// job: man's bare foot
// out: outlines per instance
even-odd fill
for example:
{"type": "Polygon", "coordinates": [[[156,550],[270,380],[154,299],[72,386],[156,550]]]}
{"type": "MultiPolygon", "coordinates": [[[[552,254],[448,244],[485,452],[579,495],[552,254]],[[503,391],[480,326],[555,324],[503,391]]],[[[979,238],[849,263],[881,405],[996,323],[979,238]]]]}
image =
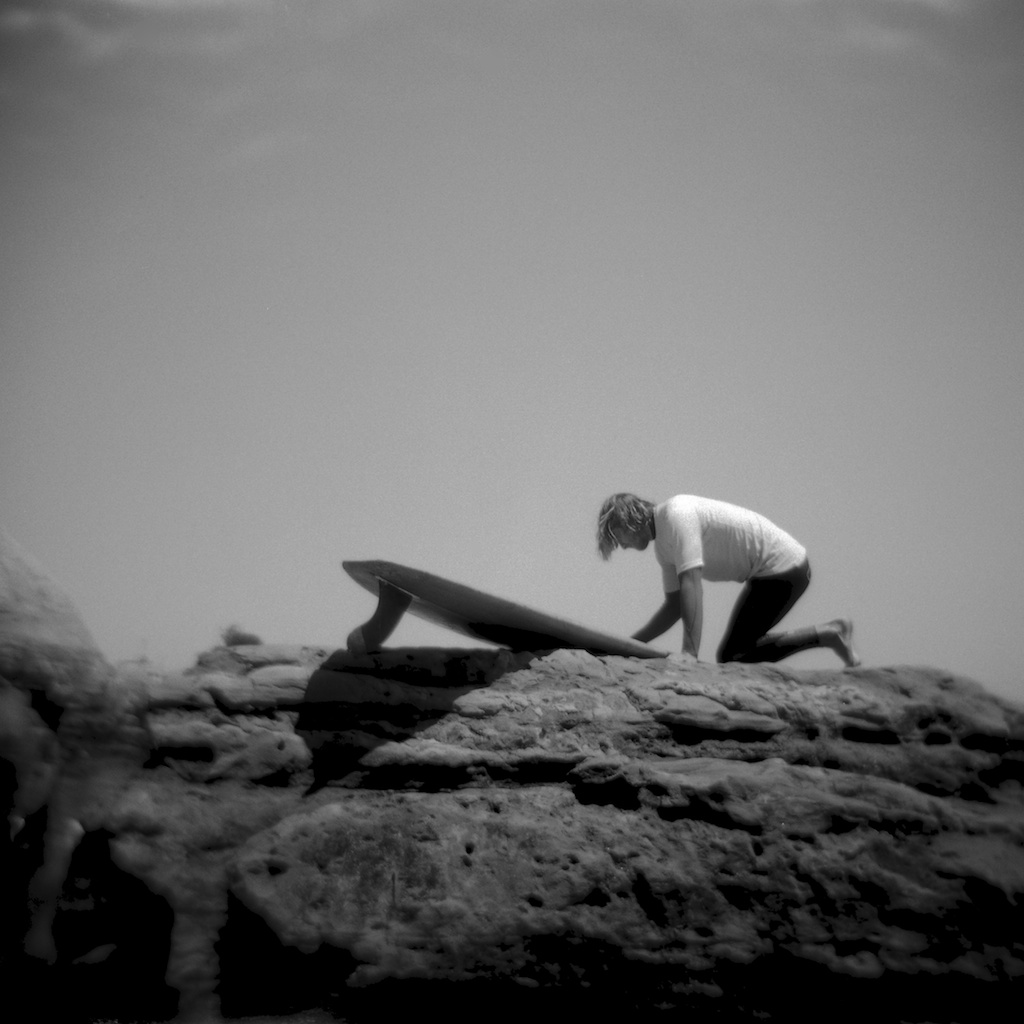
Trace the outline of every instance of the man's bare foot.
{"type": "Polygon", "coordinates": [[[847,667],[857,667],[862,662],[853,647],[853,623],[847,619],[840,618],[831,621],[817,628],[818,635],[823,644],[833,650],[844,662],[847,667]]]}

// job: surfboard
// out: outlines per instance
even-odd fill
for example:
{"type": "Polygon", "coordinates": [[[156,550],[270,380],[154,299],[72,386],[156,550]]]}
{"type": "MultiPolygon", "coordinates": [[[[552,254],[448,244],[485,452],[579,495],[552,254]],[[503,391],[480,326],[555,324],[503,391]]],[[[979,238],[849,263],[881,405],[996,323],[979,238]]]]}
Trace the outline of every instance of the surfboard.
{"type": "Polygon", "coordinates": [[[381,560],[367,561],[344,561],[341,566],[357,583],[380,599],[373,617],[349,635],[348,648],[356,654],[379,649],[406,612],[475,639],[520,651],[534,651],[567,648],[583,649],[598,654],[661,659],[668,654],[636,640],[593,629],[424,571],[381,560]]]}

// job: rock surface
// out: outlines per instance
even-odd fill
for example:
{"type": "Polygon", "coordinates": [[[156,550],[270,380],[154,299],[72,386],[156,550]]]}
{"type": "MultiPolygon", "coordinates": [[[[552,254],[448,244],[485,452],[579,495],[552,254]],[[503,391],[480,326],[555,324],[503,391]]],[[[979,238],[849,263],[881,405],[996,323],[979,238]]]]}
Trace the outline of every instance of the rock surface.
{"type": "Polygon", "coordinates": [[[62,709],[75,702],[82,690],[101,686],[109,668],[71,599],[43,568],[8,535],[0,528],[0,675],[20,689],[29,691],[55,727],[62,709]]]}
{"type": "Polygon", "coordinates": [[[552,1018],[588,1012],[686,1013],[691,1020],[819,1020],[822,985],[835,1014],[887,1021],[969,1021],[1019,990],[1024,970],[1024,710],[938,670],[910,667],[826,671],[595,657],[585,653],[400,649],[362,657],[303,646],[255,645],[207,651],[189,672],[168,674],[129,664],[103,675],[91,654],[79,689],[66,671],[57,689],[67,707],[56,734],[34,713],[24,674],[0,691],[5,759],[15,762],[26,826],[4,852],[12,892],[26,899],[51,846],[65,843],[69,858],[52,921],[53,951],[21,950],[30,917],[12,908],[3,964],[60,1020],[213,1020],[322,1011],[353,1022],[405,1009],[420,994],[455,1016],[552,1018]]]}

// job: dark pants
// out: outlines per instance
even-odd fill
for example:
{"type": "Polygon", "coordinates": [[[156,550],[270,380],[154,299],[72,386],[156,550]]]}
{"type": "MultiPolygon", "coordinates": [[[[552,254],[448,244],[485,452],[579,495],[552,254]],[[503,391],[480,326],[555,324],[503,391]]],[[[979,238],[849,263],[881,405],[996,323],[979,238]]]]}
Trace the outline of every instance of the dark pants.
{"type": "Polygon", "coordinates": [[[732,612],[729,623],[717,654],[718,662],[775,662],[787,656],[818,645],[817,633],[812,629],[790,633],[768,634],[770,630],[786,615],[808,587],[811,577],[809,563],[806,559],[802,564],[780,575],[751,579],[744,586],[732,612]]]}

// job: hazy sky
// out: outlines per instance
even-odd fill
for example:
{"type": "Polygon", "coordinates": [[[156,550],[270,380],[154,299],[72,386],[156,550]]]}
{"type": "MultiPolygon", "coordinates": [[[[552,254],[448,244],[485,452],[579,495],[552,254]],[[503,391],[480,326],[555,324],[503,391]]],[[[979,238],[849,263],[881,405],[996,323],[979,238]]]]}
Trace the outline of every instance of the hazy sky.
{"type": "MultiPolygon", "coordinates": [[[[683,491],[730,500],[765,513],[809,547],[815,582],[786,622],[794,626],[849,614],[867,664],[937,664],[1024,701],[1024,472],[1024,5],[1018,0],[272,0],[25,0],[0,7],[0,522],[67,587],[109,658],[148,657],[167,668],[184,668],[232,622],[274,641],[338,645],[374,604],[339,568],[342,558],[382,558],[418,566],[598,627],[629,634],[660,604],[660,576],[652,553],[595,554],[595,511],[608,493],[628,489],[657,501],[683,491]]],[[[709,583],[702,656],[711,659],[738,586],[709,583]]],[[[458,636],[406,619],[392,643],[460,644],[458,636]]],[[[818,651],[792,660],[795,667],[839,664],[818,651]]]]}

